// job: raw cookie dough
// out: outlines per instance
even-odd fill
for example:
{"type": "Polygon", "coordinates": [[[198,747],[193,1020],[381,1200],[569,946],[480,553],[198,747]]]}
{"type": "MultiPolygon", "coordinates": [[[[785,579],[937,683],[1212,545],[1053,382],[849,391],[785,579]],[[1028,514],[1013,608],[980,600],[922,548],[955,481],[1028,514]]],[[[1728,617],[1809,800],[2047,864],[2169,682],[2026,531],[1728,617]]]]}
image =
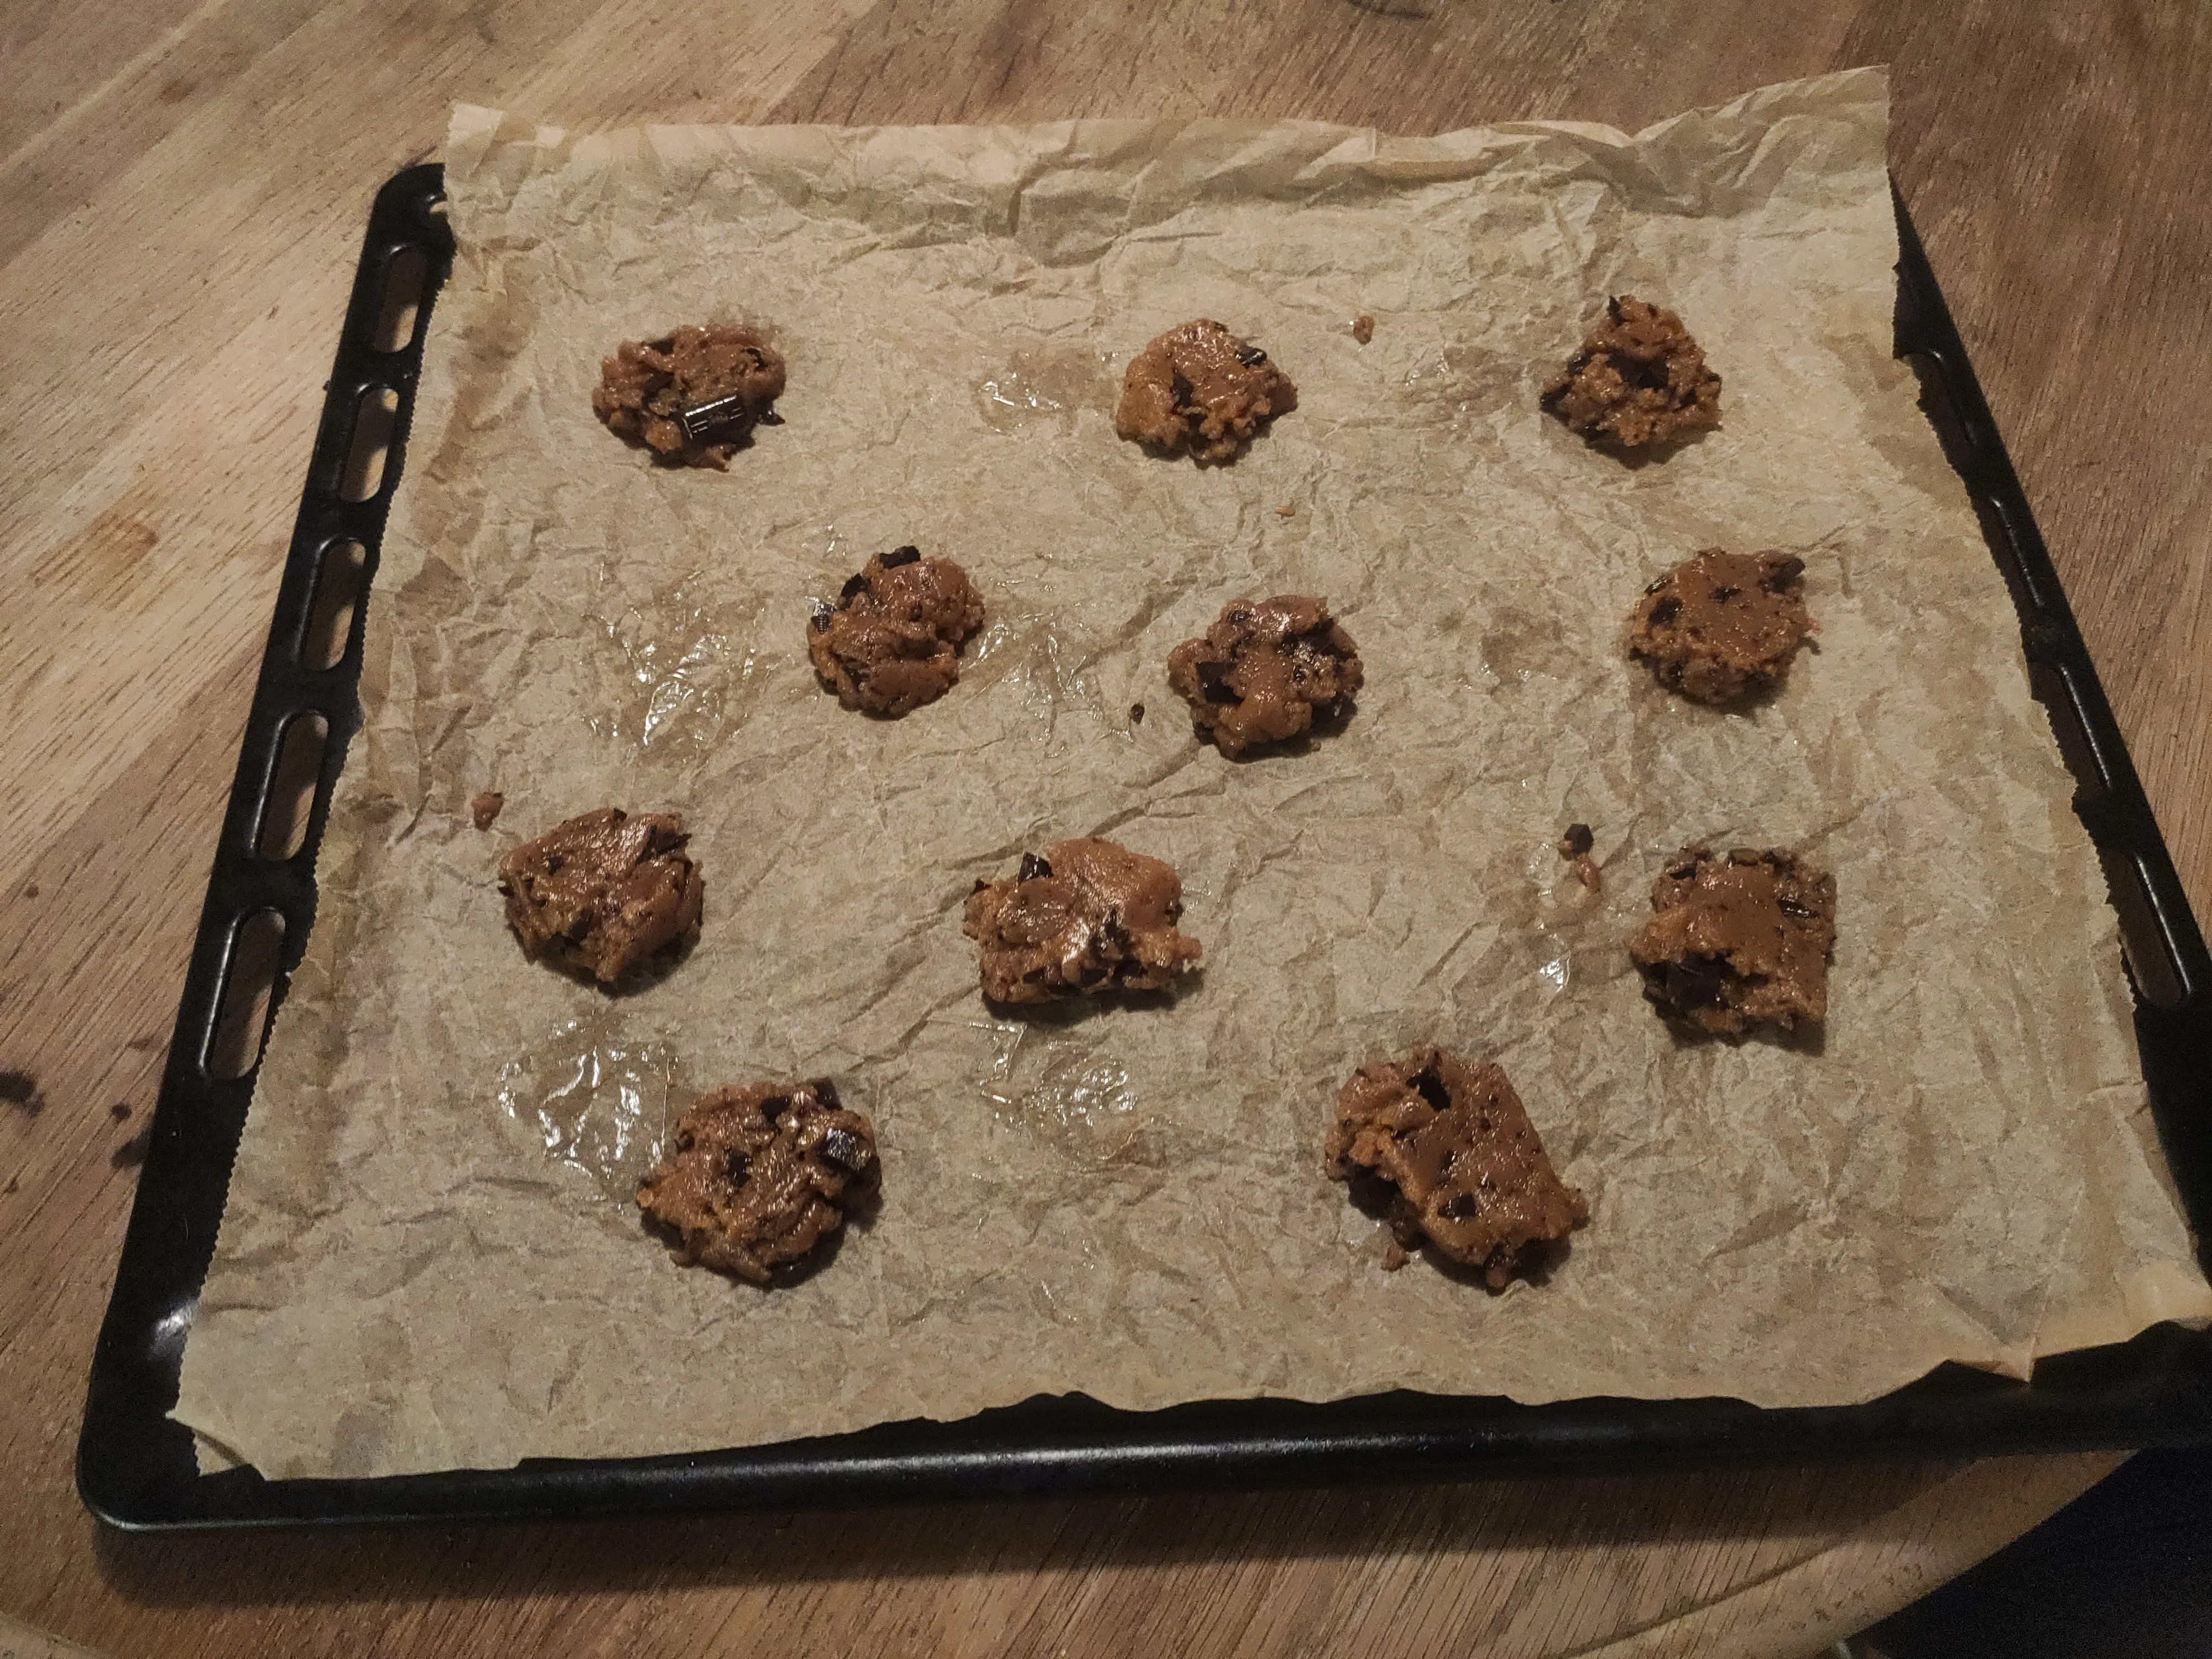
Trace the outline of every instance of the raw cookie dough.
{"type": "Polygon", "coordinates": [[[1233,461],[1267,422],[1297,407],[1296,388],[1260,349],[1239,338],[1218,322],[1200,318],[1178,326],[1153,339],[1129,364],[1115,416],[1117,434],[1170,454],[1187,451],[1203,464],[1233,461]]]}
{"type": "Polygon", "coordinates": [[[499,864],[499,884],[507,899],[507,921],[529,956],[550,955],[591,973],[602,984],[614,983],[642,961],[698,931],[703,880],[684,849],[689,838],[680,813],[629,814],[609,806],[568,820],[507,853],[499,864]]]}
{"type": "Polygon", "coordinates": [[[1159,990],[1197,963],[1203,947],[1176,927],[1182,910],[1181,881],[1171,866],[1101,839],[1085,838],[1054,842],[1042,857],[1024,854],[1016,879],[978,883],[965,903],[963,931],[979,942],[982,991],[992,1002],[1030,1003],[1114,990],[1159,990]]]}
{"type": "Polygon", "coordinates": [[[485,791],[475,795],[471,803],[471,821],[478,831],[488,830],[503,810],[505,798],[501,792],[485,791]]]}
{"type": "Polygon", "coordinates": [[[818,605],[808,625],[808,651],[819,678],[847,708],[896,717],[943,695],[958,678],[958,648],[983,624],[984,603],[962,567],[950,559],[923,558],[914,546],[877,556],[845,583],[836,605],[818,605]]]}
{"type": "Polygon", "coordinates": [[[1471,1066],[1449,1051],[1430,1045],[1397,1061],[1376,1061],[1359,1068],[1340,1091],[1325,1143],[1325,1168],[1334,1179],[1376,1178],[1393,1188],[1386,1218],[1402,1252],[1426,1239],[1445,1255],[1480,1270],[1489,1287],[1500,1290],[1540,1245],[1564,1238],[1590,1213],[1583,1194],[1559,1180],[1525,1110],[1502,1068],[1493,1064],[1471,1066]]]}
{"type": "Polygon", "coordinates": [[[1721,377],[1706,368],[1704,353],[1674,313],[1624,295],[1607,300],[1607,319],[1593,330],[1561,374],[1544,388],[1541,406],[1586,440],[1609,440],[1628,449],[1666,441],[1685,432],[1719,426],[1721,377]]]}
{"type": "Polygon", "coordinates": [[[1827,963],[1835,940],[1835,880],[1786,850],[1737,849],[1718,856],[1702,845],[1682,848],[1653,884],[1652,916],[1629,945],[1647,997],[1665,1016],[1709,1033],[1737,1034],[1762,1021],[1788,1028],[1826,1017],[1827,963]]]}
{"type": "Polygon", "coordinates": [[[879,1169],[872,1124],[865,1115],[842,1109],[834,1083],[823,1078],[796,1085],[726,1086],[703,1095],[681,1115],[666,1155],[638,1186],[635,1200],[651,1220],[680,1237],[672,1253],[681,1266],[698,1265],[765,1285],[776,1267],[799,1260],[841,1226],[852,1200],[875,1186],[879,1169]]]}
{"type": "Polygon", "coordinates": [[[1741,555],[1713,549],[1700,552],[1649,585],[1632,616],[1628,653],[1647,662],[1660,683],[1697,702],[1721,705],[1777,685],[1796,648],[1817,628],[1802,597],[1802,560],[1772,550],[1741,555]]]}
{"type": "Polygon", "coordinates": [[[1178,645],[1169,657],[1169,678],[1172,688],[1189,703],[1198,736],[1213,740],[1223,754],[1235,757],[1249,747],[1296,737],[1316,723],[1348,717],[1364,674],[1354,644],[1320,598],[1280,594],[1263,601],[1238,600],[1229,605],[1205,635],[1178,645]]]}
{"type": "Polygon", "coordinates": [[[786,387],[785,362],[757,331],[742,325],[684,325],[656,340],[622,342],[615,356],[603,360],[601,384],[592,392],[592,410],[611,429],[631,442],[646,446],[660,463],[726,469],[732,454],[748,444],[754,425],[776,422],[772,405],[786,387]]]}

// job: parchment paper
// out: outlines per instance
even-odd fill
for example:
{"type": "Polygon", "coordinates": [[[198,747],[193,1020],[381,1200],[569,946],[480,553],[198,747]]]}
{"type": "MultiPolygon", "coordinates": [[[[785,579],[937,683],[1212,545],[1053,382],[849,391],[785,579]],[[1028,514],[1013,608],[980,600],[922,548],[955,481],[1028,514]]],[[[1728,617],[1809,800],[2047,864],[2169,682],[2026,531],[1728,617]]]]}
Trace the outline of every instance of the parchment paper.
{"type": "Polygon", "coordinates": [[[1863,1401],[1949,1359],[2024,1374],[2034,1356],[2212,1310],[2148,1124],[2112,915],[2044,716],[2028,696],[2012,606],[1890,344],[1895,240],[1884,168],[1885,76],[1871,69],[1764,90],[1639,134],[1538,123],[1413,140],[1312,125],[1082,123],[995,130],[647,129],[579,139],[465,107],[447,155],[458,264],[434,316],[421,404],[368,616],[364,709],[320,858],[320,916],[264,1063],[176,1409],[210,1454],[281,1475],[351,1475],[754,1443],[1076,1390],[1130,1408],[1204,1397],[1424,1389],[1548,1398],[1728,1395],[1775,1407],[1863,1401]],[[1385,1273],[1379,1230],[1318,1167],[1334,1091],[1360,1060],[1433,1039],[1504,1063],[1594,1218],[1547,1280],[1494,1297],[1423,1261],[1385,1273]],[[811,1277],[772,1293],[670,1264],[623,1190],[692,1088],[826,1072],[879,1127],[884,1202],[811,1277]],[[1681,1042],[1644,1004],[1626,952],[1660,861],[1690,839],[1799,848],[1836,872],[1840,924],[1826,1032],[1801,1041],[1681,1042]],[[985,1011],[960,900],[1028,847],[1101,832],[1178,866],[1206,971],[1170,1007],[1099,1007],[1020,1023],[985,1011]],[[686,812],[708,894],[699,945],[655,984],[614,998],[526,961],[504,928],[493,865],[515,840],[607,801],[686,812]],[[1349,729],[1306,751],[1238,764],[1194,744],[1163,665],[1231,597],[1325,593],[1362,647],[1368,683],[1349,729]],[[1776,699],[1747,714],[1689,707],[1621,658],[1623,618],[1651,574],[1705,545],[1798,550],[1820,635],[1776,699]],[[587,396],[614,343],[716,315],[763,324],[790,360],[784,417],[723,474],[654,470],[592,419],[587,396]],[[896,723],[843,712],[807,668],[804,620],[872,552],[910,541],[969,568],[993,615],[949,696],[896,723]],[[1725,427],[1662,460],[1624,465],[1539,415],[1536,392],[1614,291],[1677,307],[1725,379],[1725,427]],[[1111,431],[1119,366],[1152,334],[1205,314],[1262,342],[1297,382],[1301,404],[1232,468],[1151,459],[1111,431]],[[1570,820],[1593,825],[1606,886],[1587,895],[1551,846],[1570,820]],[[507,792],[492,832],[470,827],[471,794],[507,792]]]}

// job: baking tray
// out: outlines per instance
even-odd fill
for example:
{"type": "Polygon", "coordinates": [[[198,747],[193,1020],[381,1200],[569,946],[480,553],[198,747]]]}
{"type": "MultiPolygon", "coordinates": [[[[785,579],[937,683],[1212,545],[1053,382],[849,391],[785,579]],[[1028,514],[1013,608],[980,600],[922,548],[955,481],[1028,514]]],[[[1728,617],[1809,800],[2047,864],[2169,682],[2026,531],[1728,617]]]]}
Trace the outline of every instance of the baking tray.
{"type": "MultiPolygon", "coordinates": [[[[1759,1409],[1736,1401],[1586,1399],[1528,1407],[1505,1400],[1395,1393],[1318,1405],[1278,1400],[1198,1402],[1144,1414],[1115,1411],[1081,1398],[1039,1399],[951,1424],[908,1422],[788,1443],[649,1459],[526,1461],[517,1468],[363,1480],[266,1480],[249,1468],[200,1475],[189,1431],[171,1421],[185,1338],[211,1255],[254,1077],[219,1078],[210,1066],[246,921],[274,908],[286,923],[270,1001],[279,1002],[314,918],[314,857],[347,741],[357,727],[362,605],[404,450],[428,313],[453,256],[438,166],[404,170],[375,198],[170,1048],[112,1296],[95,1350],[76,1467],[81,1496],[100,1519],[129,1528],[468,1517],[544,1518],[616,1512],[1031,1497],[1154,1489],[1460,1479],[1525,1474],[2212,1443],[2212,1334],[2157,1326],[2129,1342],[2046,1359],[2025,1384],[1950,1365],[1874,1402],[1847,1407],[1759,1409]],[[270,817],[298,775],[284,741],[301,718],[319,715],[327,727],[304,829],[287,857],[265,857],[270,817]],[[356,428],[386,391],[397,397],[380,480],[363,489],[356,428]],[[360,583],[336,660],[317,667],[307,644],[349,574],[360,583]],[[392,328],[417,283],[411,330],[392,328]]],[[[2030,674],[2077,783],[2075,807],[2100,854],[2120,915],[2144,1071],[2166,1154],[2199,1240],[2212,1226],[2212,963],[1984,397],[1901,200],[1896,347],[1921,378],[1923,404],[1971,495],[2017,606],[2030,674]]]]}

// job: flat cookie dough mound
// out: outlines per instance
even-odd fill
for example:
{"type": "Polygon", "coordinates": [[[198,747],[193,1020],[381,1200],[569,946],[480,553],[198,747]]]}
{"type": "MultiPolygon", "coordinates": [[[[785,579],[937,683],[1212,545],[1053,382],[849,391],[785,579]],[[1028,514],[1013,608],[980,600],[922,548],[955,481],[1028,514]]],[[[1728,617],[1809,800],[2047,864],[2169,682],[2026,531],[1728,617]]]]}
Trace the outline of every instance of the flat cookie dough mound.
{"type": "Polygon", "coordinates": [[[846,708],[893,718],[939,697],[958,680],[958,648],[981,626],[985,613],[982,599],[961,566],[949,559],[924,559],[914,546],[904,546],[875,557],[844,584],[837,604],[819,605],[809,623],[808,651],[818,677],[846,708]]]}
{"type": "Polygon", "coordinates": [[[623,342],[602,365],[602,380],[592,394],[593,410],[610,429],[633,443],[648,447],[658,463],[726,469],[732,454],[748,444],[753,426],[776,420],[771,405],[786,387],[785,362],[757,331],[741,325],[686,325],[655,340],[623,342]]]}
{"type": "Polygon", "coordinates": [[[1233,461],[1268,421],[1297,407],[1297,389],[1261,349],[1239,338],[1218,322],[1199,318],[1157,337],[1129,363],[1115,420],[1118,434],[1170,455],[1187,452],[1202,464],[1233,461]]]}
{"type": "Polygon", "coordinates": [[[508,922],[528,956],[550,956],[590,973],[602,984],[612,984],[649,957],[697,932],[703,890],[702,877],[684,850],[689,839],[681,814],[629,814],[611,806],[574,818],[507,852],[498,866],[508,922]]]}
{"type": "Polygon", "coordinates": [[[1789,1028],[1826,1017],[1827,964],[1835,940],[1836,888],[1833,878],[1785,850],[1736,849],[1719,857],[1703,846],[1683,848],[1653,884],[1653,915],[1631,943],[1630,954],[1644,978],[1644,994],[1666,1017],[1708,1033],[1735,1035],[1762,1022],[1789,1028]]]}
{"type": "Polygon", "coordinates": [[[1544,388],[1540,405],[1575,432],[1593,441],[1608,440],[1627,449],[1662,443],[1689,431],[1717,428],[1720,423],[1720,377],[1706,367],[1703,351],[1674,313],[1624,295],[1607,300],[1607,319],[1591,331],[1562,374],[1544,388]]]}
{"type": "Polygon", "coordinates": [[[1348,718],[1364,674],[1352,637],[1332,618],[1324,599],[1284,594],[1263,601],[1236,601],[1228,605],[1205,635],[1177,646],[1169,657],[1169,683],[1190,704],[1195,731],[1232,758],[1255,745],[1278,742],[1302,734],[1319,721],[1348,718]]]}
{"type": "Polygon", "coordinates": [[[1102,839],[1083,838],[1054,842],[1042,857],[1024,854],[1016,879],[979,883],[965,903],[963,931],[979,942],[982,991],[989,1000],[1002,1004],[1036,1003],[1080,994],[1164,988],[1197,963],[1203,947],[1176,927],[1182,910],[1181,881],[1171,866],[1102,839]]]}
{"type": "Polygon", "coordinates": [[[1403,1253],[1426,1240],[1446,1256],[1480,1270],[1492,1290],[1502,1289],[1541,1246],[1564,1238],[1590,1213],[1583,1194],[1559,1179],[1524,1108],[1502,1068],[1493,1064],[1473,1066],[1446,1050],[1430,1045],[1397,1061],[1377,1061],[1359,1068],[1340,1091],[1325,1141],[1325,1168],[1332,1179],[1377,1179],[1393,1188],[1386,1219],[1397,1243],[1389,1266],[1403,1265],[1403,1253]]]}
{"type": "Polygon", "coordinates": [[[637,1188],[636,1202],[651,1221],[678,1236],[672,1254],[681,1266],[702,1266],[765,1285],[777,1266],[798,1261],[841,1227],[853,1200],[875,1187],[879,1170],[873,1127],[865,1115],[842,1109],[835,1085],[824,1078],[793,1086],[764,1083],[742,1087],[726,1086],[702,1096],[681,1115],[666,1155],[637,1188]]]}
{"type": "Polygon", "coordinates": [[[1715,549],[1700,552],[1651,583],[1632,614],[1629,655],[1646,661],[1661,684],[1695,701],[1719,706],[1777,685],[1800,644],[1818,629],[1802,597],[1802,560],[1773,550],[1736,555],[1715,549]]]}

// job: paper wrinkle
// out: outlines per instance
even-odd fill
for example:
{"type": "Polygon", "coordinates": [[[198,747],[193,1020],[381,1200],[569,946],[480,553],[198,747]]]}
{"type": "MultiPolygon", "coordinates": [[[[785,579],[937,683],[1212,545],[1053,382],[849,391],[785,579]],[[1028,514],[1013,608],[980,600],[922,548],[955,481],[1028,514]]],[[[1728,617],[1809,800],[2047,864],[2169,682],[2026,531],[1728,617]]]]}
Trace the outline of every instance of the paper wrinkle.
{"type": "Polygon", "coordinates": [[[2013,607],[1890,342],[1895,254],[1879,70],[1762,89],[1637,135],[1540,122],[1413,140],[1304,123],[1079,122],[981,129],[670,128],[574,137],[489,110],[458,109],[446,159],[458,262],[434,314],[413,439],[368,609],[363,711],[319,856],[319,917],[269,1045],[185,1367],[178,1418],[269,1475],[351,1475],[744,1445],[1077,1391],[1129,1408],[1247,1395],[1733,1395],[1771,1407],[1865,1401],[1950,1359],[2000,1370],[2212,1308],[2148,1124],[2112,915],[2045,719],[2028,697],[2013,607]],[[1592,1218],[1544,1282],[1492,1297],[1422,1262],[1382,1271],[1382,1232],[1320,1168],[1334,1091],[1359,1062],[1433,1040],[1504,1066],[1592,1218]],[[670,1264],[623,1191],[693,1089],[825,1073],[878,1128],[883,1203],[800,1283],[769,1293],[670,1264]],[[1733,1042],[1678,1039],[1645,1007],[1626,951],[1662,862],[1688,840],[1803,848],[1837,876],[1840,927],[1825,1029],[1733,1042]],[[1006,1018],[982,1006],[962,901],[1050,840],[1095,832],[1176,864],[1205,966],[1176,995],[1006,1018]],[[658,978],[616,997],[524,960],[503,926],[497,857],[555,821],[607,803],[684,811],[708,887],[699,943],[658,978]],[[1195,743],[1164,664],[1232,597],[1323,593],[1360,645],[1367,680],[1348,726],[1291,753],[1231,763],[1195,743]],[[1624,618],[1650,576],[1705,545],[1798,551],[1820,635],[1772,698],[1735,713],[1685,704],[1622,657],[1624,618]],[[599,362],[620,340],[719,315],[767,326],[792,366],[781,414],[722,474],[653,468],[591,416],[599,362]],[[892,723],[839,709],[806,661],[806,616],[872,555],[908,542],[965,565],[990,609],[946,696],[892,723]],[[1634,465],[1583,447],[1536,406],[1609,291],[1678,308],[1725,380],[1723,428],[1634,465]],[[1113,435],[1119,366],[1160,330],[1206,314],[1262,343],[1298,383],[1300,404],[1226,469],[1153,459],[1113,435]],[[1586,892],[1552,844],[1571,821],[1592,825],[1603,890],[1586,892]],[[507,795],[492,831],[469,824],[481,788],[507,795]]]}

